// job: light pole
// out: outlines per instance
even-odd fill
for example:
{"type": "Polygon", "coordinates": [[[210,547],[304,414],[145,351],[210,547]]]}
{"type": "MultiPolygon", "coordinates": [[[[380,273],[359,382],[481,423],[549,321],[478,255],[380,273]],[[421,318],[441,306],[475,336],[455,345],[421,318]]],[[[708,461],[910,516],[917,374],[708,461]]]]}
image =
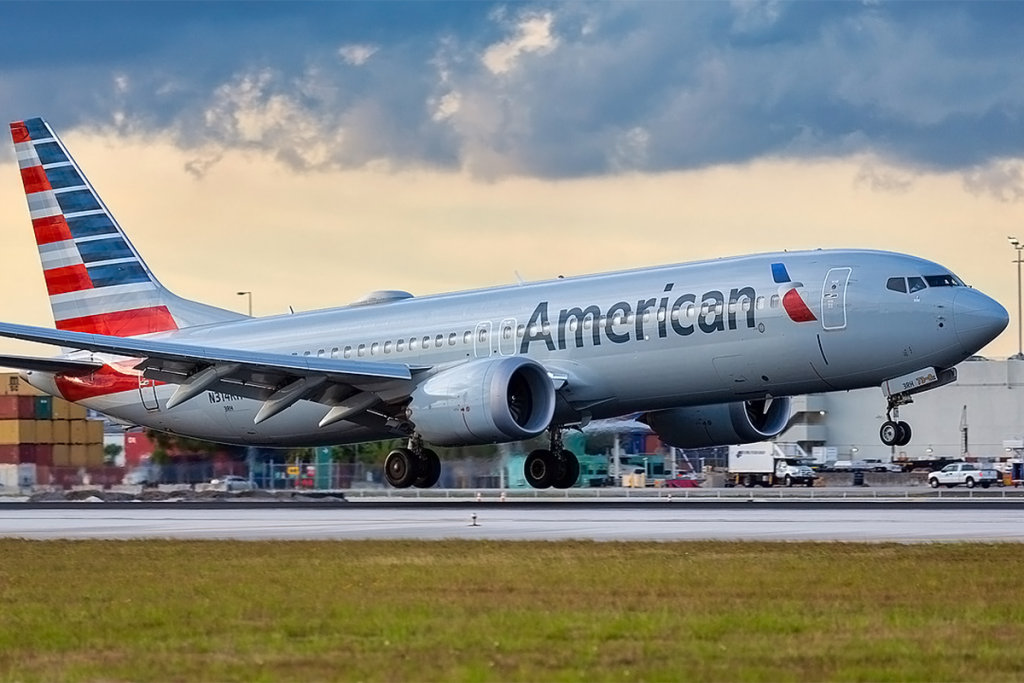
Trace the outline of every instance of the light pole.
{"type": "Polygon", "coordinates": [[[248,313],[249,317],[252,317],[252,291],[241,291],[236,294],[240,296],[248,296],[248,313]]]}
{"type": "Polygon", "coordinates": [[[1016,237],[1008,236],[1009,243],[1015,248],[1017,254],[1017,258],[1015,262],[1017,264],[1018,306],[1017,320],[1018,324],[1018,353],[1010,358],[1020,360],[1024,359],[1024,336],[1022,336],[1022,306],[1021,269],[1021,265],[1024,261],[1022,258],[1022,250],[1024,250],[1024,245],[1016,237]]]}

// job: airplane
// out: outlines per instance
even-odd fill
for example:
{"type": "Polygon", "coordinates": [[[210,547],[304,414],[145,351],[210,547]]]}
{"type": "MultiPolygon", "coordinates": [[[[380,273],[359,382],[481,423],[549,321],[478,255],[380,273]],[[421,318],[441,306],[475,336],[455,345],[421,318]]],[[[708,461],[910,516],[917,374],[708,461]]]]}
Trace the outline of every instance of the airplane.
{"type": "Polygon", "coordinates": [[[791,396],[880,386],[887,406],[879,434],[885,445],[905,445],[912,428],[898,413],[917,394],[955,381],[955,367],[999,335],[1009,322],[1005,307],[929,260],[887,251],[836,249],[749,255],[419,297],[397,290],[375,291],[344,307],[256,318],[177,297],[158,281],[50,125],[34,117],[10,125],[56,329],[0,322],[0,336],[62,347],[62,354],[51,358],[0,355],[0,366],[14,368],[37,389],[99,411],[117,422],[224,443],[268,447],[308,447],[400,438],[407,444],[386,456],[385,479],[396,488],[435,486],[442,468],[434,447],[522,441],[547,434],[548,447],[531,451],[524,464],[526,482],[537,488],[573,486],[580,472],[576,456],[562,447],[562,431],[598,420],[634,414],[670,446],[688,448],[756,442],[779,435],[790,422],[791,396]]]}

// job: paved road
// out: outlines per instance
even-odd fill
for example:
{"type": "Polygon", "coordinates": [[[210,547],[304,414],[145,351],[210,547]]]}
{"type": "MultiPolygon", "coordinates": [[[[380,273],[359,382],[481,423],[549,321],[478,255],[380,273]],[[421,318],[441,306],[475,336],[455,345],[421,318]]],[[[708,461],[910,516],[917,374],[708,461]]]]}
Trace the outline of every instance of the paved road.
{"type": "Polygon", "coordinates": [[[937,541],[1024,541],[1024,506],[970,502],[934,504],[880,503],[853,505],[818,503],[811,505],[759,502],[709,506],[679,503],[585,505],[552,503],[536,505],[506,504],[475,505],[466,502],[449,505],[418,504],[376,505],[344,504],[319,508],[282,506],[242,507],[228,504],[209,508],[181,507],[171,504],[158,508],[83,504],[66,504],[60,508],[38,509],[14,505],[0,507],[0,537],[39,539],[87,539],[177,538],[188,539],[465,539],[538,540],[584,539],[601,540],[796,540],[932,542],[937,541]],[[478,526],[471,526],[474,513],[478,526]]]}

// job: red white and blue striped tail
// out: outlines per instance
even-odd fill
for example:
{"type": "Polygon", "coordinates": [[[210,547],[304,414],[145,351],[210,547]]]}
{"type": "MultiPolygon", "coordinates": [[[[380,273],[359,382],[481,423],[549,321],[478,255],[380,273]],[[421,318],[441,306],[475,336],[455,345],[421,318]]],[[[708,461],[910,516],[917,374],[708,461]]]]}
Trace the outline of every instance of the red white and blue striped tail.
{"type": "Polygon", "coordinates": [[[125,337],[169,331],[201,324],[241,319],[244,315],[176,297],[159,283],[50,126],[41,117],[10,123],[11,131],[57,329],[125,337]]]}

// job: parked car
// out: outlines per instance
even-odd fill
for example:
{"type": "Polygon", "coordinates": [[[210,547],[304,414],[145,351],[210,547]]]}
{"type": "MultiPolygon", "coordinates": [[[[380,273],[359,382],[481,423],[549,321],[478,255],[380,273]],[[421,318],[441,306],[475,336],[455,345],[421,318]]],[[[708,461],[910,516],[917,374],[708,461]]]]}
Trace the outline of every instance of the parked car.
{"type": "Polygon", "coordinates": [[[212,479],[210,483],[212,488],[225,491],[243,491],[256,489],[255,484],[248,479],[237,475],[229,475],[212,479]]]}
{"type": "Polygon", "coordinates": [[[938,488],[941,484],[951,488],[962,483],[969,488],[974,488],[977,484],[987,489],[993,484],[1001,484],[1003,480],[998,471],[994,469],[980,469],[974,463],[962,462],[956,462],[945,466],[940,470],[929,473],[928,482],[932,488],[938,488]]]}

